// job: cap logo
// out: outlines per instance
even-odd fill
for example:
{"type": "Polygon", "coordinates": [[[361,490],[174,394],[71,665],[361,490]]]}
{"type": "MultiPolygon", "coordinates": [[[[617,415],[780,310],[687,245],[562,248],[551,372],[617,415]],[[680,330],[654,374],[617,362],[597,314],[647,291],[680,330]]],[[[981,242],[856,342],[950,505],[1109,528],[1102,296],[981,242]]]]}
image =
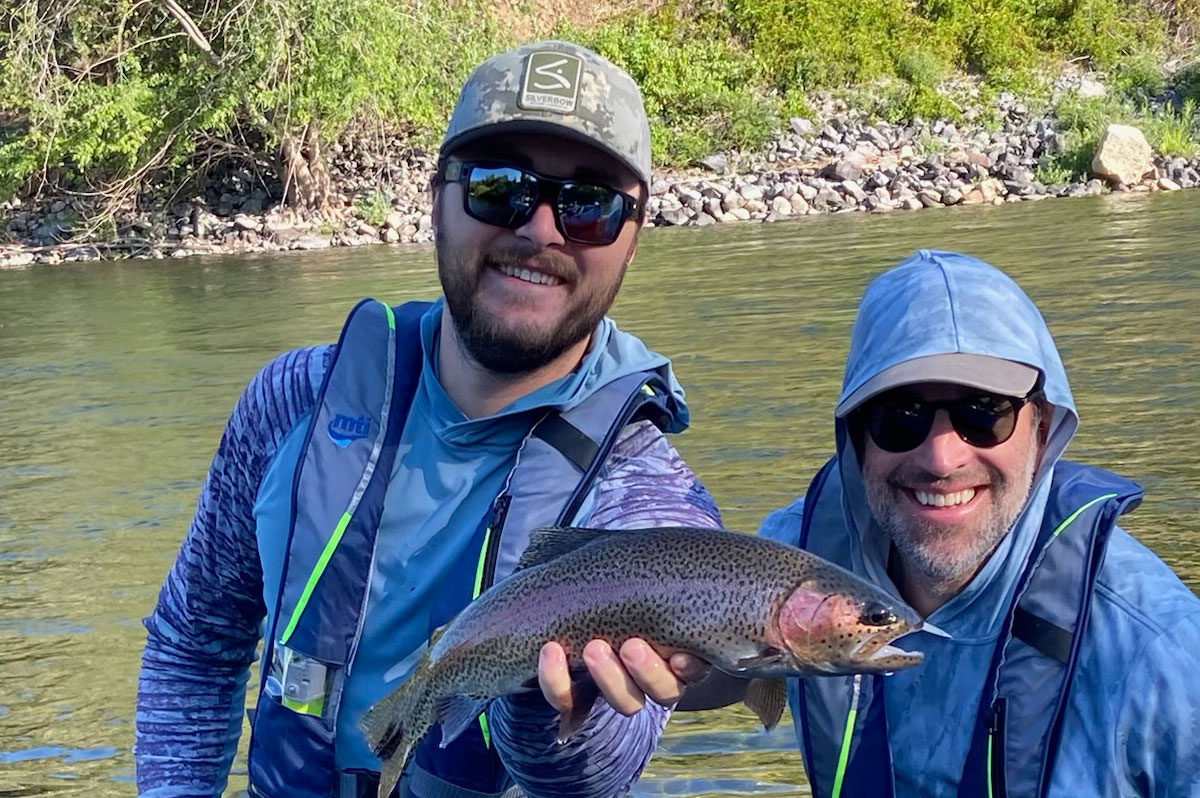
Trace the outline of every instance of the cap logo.
{"type": "Polygon", "coordinates": [[[534,52],[529,58],[518,105],[529,110],[545,110],[560,113],[572,113],[576,108],[579,84],[582,71],[582,59],[577,56],[558,52],[534,52]]]}

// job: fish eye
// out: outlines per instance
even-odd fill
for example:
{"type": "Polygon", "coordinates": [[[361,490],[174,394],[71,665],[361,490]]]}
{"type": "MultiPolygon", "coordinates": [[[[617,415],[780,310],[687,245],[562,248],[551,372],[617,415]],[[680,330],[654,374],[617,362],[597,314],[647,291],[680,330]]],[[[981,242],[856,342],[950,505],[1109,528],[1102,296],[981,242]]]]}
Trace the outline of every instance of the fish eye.
{"type": "Polygon", "coordinates": [[[859,618],[860,623],[870,626],[887,626],[896,623],[898,619],[889,606],[877,602],[873,602],[864,606],[859,618]]]}

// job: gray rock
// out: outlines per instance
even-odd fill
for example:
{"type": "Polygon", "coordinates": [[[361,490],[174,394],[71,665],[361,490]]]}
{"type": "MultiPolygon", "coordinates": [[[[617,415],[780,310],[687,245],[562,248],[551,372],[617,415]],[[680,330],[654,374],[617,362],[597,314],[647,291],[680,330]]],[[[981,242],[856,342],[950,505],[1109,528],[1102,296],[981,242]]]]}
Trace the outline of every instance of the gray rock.
{"type": "Polygon", "coordinates": [[[859,152],[850,152],[843,158],[831,164],[827,176],[840,181],[857,181],[862,177],[866,163],[866,158],[859,152]]]}
{"type": "Polygon", "coordinates": [[[941,193],[933,189],[925,189],[918,193],[918,200],[926,207],[932,207],[939,206],[943,204],[941,193]]]}
{"type": "Polygon", "coordinates": [[[688,222],[690,218],[686,209],[679,207],[679,208],[660,212],[655,222],[668,225],[679,226],[684,225],[688,222]]]}
{"type": "Polygon", "coordinates": [[[922,201],[914,197],[910,197],[900,200],[900,207],[906,210],[919,210],[926,207],[922,201]]]}
{"type": "Polygon", "coordinates": [[[793,133],[802,136],[809,136],[814,132],[815,126],[810,120],[799,117],[792,117],[790,121],[790,126],[793,133]]]}
{"type": "Polygon", "coordinates": [[[708,226],[717,223],[717,219],[713,216],[706,212],[702,212],[697,214],[693,221],[695,226],[708,226]]]}
{"type": "Polygon", "coordinates": [[[262,228],[262,223],[258,220],[248,215],[239,213],[232,219],[235,230],[258,233],[262,228]]]}
{"type": "Polygon", "coordinates": [[[771,214],[786,217],[792,215],[793,209],[792,205],[788,198],[781,196],[776,196],[771,202],[770,206],[771,214]]]}
{"type": "Polygon", "coordinates": [[[943,204],[948,206],[958,204],[962,200],[964,195],[963,192],[956,188],[952,188],[942,194],[942,200],[943,204]]]}
{"type": "Polygon", "coordinates": [[[751,202],[763,200],[764,192],[758,185],[748,183],[739,188],[739,192],[744,200],[751,202]]]}
{"type": "Polygon", "coordinates": [[[1157,182],[1158,187],[1162,190],[1167,191],[1176,191],[1181,189],[1181,186],[1177,183],[1165,177],[1159,179],[1157,182]]]}
{"type": "Polygon", "coordinates": [[[789,198],[789,202],[791,206],[793,215],[803,215],[810,212],[810,205],[800,193],[796,193],[789,198]]]}
{"type": "Polygon", "coordinates": [[[845,180],[842,184],[842,189],[845,194],[851,197],[857,202],[861,202],[867,197],[867,193],[863,189],[855,180],[845,180]]]}
{"type": "Polygon", "coordinates": [[[1102,83],[1087,76],[1083,76],[1076,90],[1077,95],[1082,98],[1097,98],[1106,96],[1107,92],[1106,88],[1102,83]]]}
{"type": "Polygon", "coordinates": [[[1135,127],[1124,125],[1110,124],[1101,138],[1092,161],[1092,171],[1098,175],[1107,178],[1110,182],[1130,185],[1135,184],[1153,168],[1152,159],[1153,153],[1142,131],[1135,127]]]}
{"type": "Polygon", "coordinates": [[[725,156],[718,154],[712,154],[700,160],[700,164],[706,168],[718,174],[724,174],[730,171],[730,165],[728,160],[725,156]]]}

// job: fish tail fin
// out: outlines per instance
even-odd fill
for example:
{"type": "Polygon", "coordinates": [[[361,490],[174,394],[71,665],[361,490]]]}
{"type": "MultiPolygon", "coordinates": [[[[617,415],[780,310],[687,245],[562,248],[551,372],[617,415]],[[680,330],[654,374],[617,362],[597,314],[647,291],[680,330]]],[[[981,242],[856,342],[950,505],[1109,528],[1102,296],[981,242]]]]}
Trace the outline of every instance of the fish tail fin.
{"type": "Polygon", "coordinates": [[[426,694],[426,684],[424,679],[414,677],[366,713],[360,725],[371,750],[383,761],[378,797],[385,798],[390,795],[403,772],[415,744],[423,738],[433,724],[431,705],[426,694]]]}

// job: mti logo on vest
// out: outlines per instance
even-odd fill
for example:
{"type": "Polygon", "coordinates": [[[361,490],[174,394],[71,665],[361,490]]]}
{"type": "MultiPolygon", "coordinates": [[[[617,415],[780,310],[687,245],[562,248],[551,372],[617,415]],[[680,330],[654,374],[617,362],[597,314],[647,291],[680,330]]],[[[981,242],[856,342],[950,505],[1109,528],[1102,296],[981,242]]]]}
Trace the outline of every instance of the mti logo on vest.
{"type": "Polygon", "coordinates": [[[337,413],[327,426],[327,431],[331,440],[340,447],[344,448],[354,441],[365,437],[370,434],[372,422],[368,416],[355,417],[337,413]]]}

